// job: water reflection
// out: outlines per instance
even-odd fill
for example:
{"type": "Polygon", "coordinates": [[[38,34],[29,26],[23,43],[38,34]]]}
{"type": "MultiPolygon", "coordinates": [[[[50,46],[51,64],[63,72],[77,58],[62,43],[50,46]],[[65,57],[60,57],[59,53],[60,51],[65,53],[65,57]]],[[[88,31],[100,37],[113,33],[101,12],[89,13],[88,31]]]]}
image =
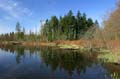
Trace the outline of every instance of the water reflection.
{"type": "Polygon", "coordinates": [[[55,71],[59,68],[61,71],[62,69],[68,72],[71,77],[73,73],[76,69],[78,75],[81,73],[79,72],[83,72],[85,73],[87,67],[91,67],[93,63],[93,60],[88,57],[90,56],[87,56],[78,52],[78,51],[61,50],[56,49],[58,50],[56,50],[52,49],[48,47],[47,49],[46,47],[47,50],[41,49],[41,53],[40,53],[42,58],[43,58],[44,61],[47,66],[50,66],[53,71],[55,71]],[[48,49],[50,51],[47,51],[48,49]]]}
{"type": "MultiPolygon", "coordinates": [[[[11,53],[14,58],[15,56],[16,64],[9,64],[12,66],[5,68],[2,67],[7,65],[5,62],[4,64],[0,62],[0,71],[0,76],[3,72],[1,71],[5,71],[7,71],[3,73],[9,75],[13,76],[12,77],[11,79],[14,77],[18,79],[20,79],[17,77],[24,77],[21,79],[30,79],[34,78],[39,79],[45,77],[43,78],[52,79],[66,79],[70,78],[75,79],[104,79],[109,78],[107,79],[112,79],[111,74],[109,74],[110,70],[108,66],[107,68],[107,65],[102,66],[97,60],[97,54],[95,53],[81,53],[78,51],[72,50],[74,51],[68,50],[62,50],[54,48],[48,47],[38,47],[40,48],[32,47],[14,46],[0,46],[1,50],[3,50],[7,52],[7,53],[11,53]],[[13,70],[9,70],[10,67],[14,67],[13,68],[13,70]],[[16,69],[14,69],[15,66],[16,69]],[[9,74],[8,73],[9,71],[9,74]]],[[[7,60],[5,61],[11,62],[9,61],[14,62],[14,60],[10,59],[7,58],[6,56],[3,61],[4,62],[6,58],[7,60]]],[[[111,69],[113,67],[112,65],[111,69]]],[[[11,56],[9,57],[10,58],[11,58],[11,56]]]]}

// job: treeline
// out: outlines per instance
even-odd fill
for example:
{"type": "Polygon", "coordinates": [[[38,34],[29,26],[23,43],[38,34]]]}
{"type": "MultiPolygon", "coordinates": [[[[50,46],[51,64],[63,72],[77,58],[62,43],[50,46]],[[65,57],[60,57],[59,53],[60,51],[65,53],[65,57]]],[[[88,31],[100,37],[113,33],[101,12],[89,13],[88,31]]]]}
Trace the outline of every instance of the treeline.
{"type": "Polygon", "coordinates": [[[30,30],[29,33],[26,33],[26,32],[25,28],[21,26],[19,22],[16,23],[16,29],[15,27],[16,32],[9,32],[11,33],[1,34],[0,37],[0,41],[36,41],[40,40],[40,35],[38,35],[30,30]]]}
{"type": "Polygon", "coordinates": [[[41,40],[46,41],[62,40],[77,40],[83,37],[86,33],[91,27],[94,27],[94,25],[98,25],[98,22],[96,21],[94,22],[91,18],[87,18],[86,14],[84,12],[82,15],[82,12],[81,14],[79,10],[77,13],[77,15],[74,15],[72,11],[70,10],[67,14],[62,17],[61,15],[59,18],[55,16],[52,16],[51,19],[48,20],[48,18],[45,23],[42,27],[41,32],[41,40]]]}
{"type": "Polygon", "coordinates": [[[85,37],[92,39],[93,37],[93,33],[98,26],[99,25],[96,19],[95,23],[91,18],[88,18],[85,13],[81,14],[79,10],[75,16],[71,10],[67,13],[67,14],[62,17],[61,15],[59,18],[55,16],[52,16],[51,19],[48,20],[48,18],[45,23],[41,28],[43,29],[40,30],[40,34],[33,33],[32,31],[28,31],[30,32],[28,33],[27,34],[25,28],[21,26],[19,22],[16,23],[16,29],[15,27],[16,32],[13,32],[0,35],[0,40],[3,41],[46,41],[63,40],[76,40],[80,39],[84,37],[87,38],[85,37]]]}

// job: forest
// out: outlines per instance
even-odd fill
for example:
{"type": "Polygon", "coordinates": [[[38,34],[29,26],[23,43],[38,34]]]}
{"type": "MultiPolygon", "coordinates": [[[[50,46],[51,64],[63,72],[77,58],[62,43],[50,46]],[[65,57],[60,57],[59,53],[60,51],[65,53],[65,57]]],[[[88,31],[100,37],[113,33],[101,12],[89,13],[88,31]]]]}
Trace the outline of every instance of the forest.
{"type": "Polygon", "coordinates": [[[79,10],[76,16],[72,14],[74,13],[70,10],[67,14],[62,17],[61,15],[59,18],[55,16],[52,16],[50,20],[47,19],[44,25],[42,26],[41,35],[42,40],[50,41],[59,40],[76,40],[81,39],[90,28],[94,27],[99,28],[97,20],[94,22],[91,18],[87,18],[86,14],[85,13],[81,14],[79,10]]]}

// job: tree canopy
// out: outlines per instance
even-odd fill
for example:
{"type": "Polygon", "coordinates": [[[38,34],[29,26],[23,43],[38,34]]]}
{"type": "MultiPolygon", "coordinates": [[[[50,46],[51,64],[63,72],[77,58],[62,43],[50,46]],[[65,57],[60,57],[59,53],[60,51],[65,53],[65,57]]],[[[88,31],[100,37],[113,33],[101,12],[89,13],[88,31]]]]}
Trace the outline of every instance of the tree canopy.
{"type": "Polygon", "coordinates": [[[67,14],[62,17],[61,15],[59,19],[57,16],[52,16],[51,19],[48,20],[48,18],[45,23],[42,27],[41,32],[41,40],[51,41],[58,40],[77,40],[81,38],[89,28],[93,27],[93,24],[95,24],[91,18],[87,18],[86,14],[84,12],[82,15],[82,12],[81,14],[79,10],[77,13],[77,15],[74,15],[72,11],[70,10],[67,14]]]}

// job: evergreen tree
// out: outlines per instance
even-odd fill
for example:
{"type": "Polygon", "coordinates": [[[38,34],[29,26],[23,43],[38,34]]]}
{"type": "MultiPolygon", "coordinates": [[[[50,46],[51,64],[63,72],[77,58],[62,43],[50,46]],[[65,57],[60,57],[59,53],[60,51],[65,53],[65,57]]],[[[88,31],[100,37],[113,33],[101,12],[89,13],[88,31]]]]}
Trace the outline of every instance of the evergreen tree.
{"type": "Polygon", "coordinates": [[[17,22],[16,25],[16,32],[19,33],[21,32],[21,27],[19,22],[17,22]]]}
{"type": "Polygon", "coordinates": [[[56,16],[52,16],[50,20],[46,20],[46,23],[42,26],[41,33],[41,38],[48,41],[61,40],[75,40],[80,39],[85,32],[91,27],[92,27],[94,23],[92,19],[90,18],[87,19],[87,17],[85,13],[81,14],[79,10],[76,16],[74,16],[72,11],[70,10],[67,14],[62,17],[60,16],[59,20],[56,16]]]}
{"type": "Polygon", "coordinates": [[[50,22],[51,33],[51,37],[52,39],[51,40],[55,39],[53,40],[57,39],[55,37],[58,27],[58,20],[56,16],[52,16],[50,22]]]}
{"type": "Polygon", "coordinates": [[[16,25],[16,30],[17,34],[16,32],[17,36],[17,40],[20,39],[21,35],[21,26],[19,22],[17,22],[16,25]]]}

